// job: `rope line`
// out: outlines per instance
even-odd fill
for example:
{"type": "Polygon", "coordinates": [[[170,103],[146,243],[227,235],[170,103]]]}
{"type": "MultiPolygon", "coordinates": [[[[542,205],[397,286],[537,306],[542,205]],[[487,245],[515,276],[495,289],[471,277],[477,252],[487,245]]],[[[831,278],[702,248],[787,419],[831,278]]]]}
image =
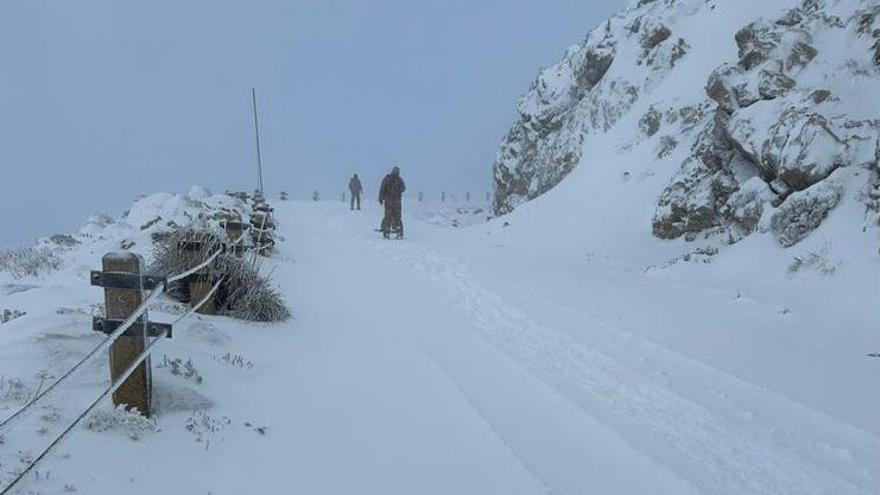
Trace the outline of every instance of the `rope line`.
{"type": "MultiPolygon", "coordinates": [[[[50,385],[0,423],[0,432],[18,419],[24,417],[25,412],[69,378],[79,368],[99,353],[110,347],[125,331],[129,329],[157,298],[167,289],[167,285],[161,285],[153,290],[135,311],[124,320],[117,329],[106,337],[84,357],[50,385]]],[[[205,262],[177,276],[169,278],[168,282],[180,280],[206,266],[218,256],[223,250],[219,249],[205,262]]],[[[207,302],[207,298],[214,294],[219,286],[219,281],[206,298],[198,303],[197,309],[207,302]]],[[[245,236],[244,232],[230,245],[234,246],[241,242],[245,236]]],[[[190,316],[195,310],[191,310],[183,316],[190,316]]],[[[174,322],[180,321],[182,317],[174,322]]]]}
{"type": "Polygon", "coordinates": [[[155,288],[132,314],[125,320],[120,325],[116,330],[110,334],[103,340],[83,358],[39,394],[34,396],[31,400],[22,406],[14,413],[0,423],[0,431],[1,431],[19,417],[22,417],[25,412],[73,374],[79,368],[97,354],[105,350],[121,336],[124,332],[130,328],[147,309],[149,305],[164,292],[164,285],[155,288]]]}
{"type": "Polygon", "coordinates": [[[12,489],[19,482],[56,447],[57,447],[66,436],[84,418],[106,397],[117,390],[146,358],[151,352],[154,345],[165,337],[167,331],[162,331],[158,336],[149,343],[141,354],[136,358],[116,381],[115,381],[94,401],[56,438],[4,488],[0,491],[0,495],[7,495],[12,489]]]}
{"type": "Polygon", "coordinates": [[[218,289],[224,279],[222,276],[221,279],[217,281],[209,292],[194,306],[184,314],[173,321],[172,326],[176,324],[187,317],[190,316],[200,309],[204,304],[208,302],[218,289]]]}
{"type": "MultiPolygon", "coordinates": [[[[167,335],[167,330],[163,330],[158,336],[151,341],[142,352],[126,369],[120,377],[116,380],[69,425],[1,491],[0,495],[6,495],[54,449],[58,446],[65,437],[105,398],[117,390],[152,352],[152,348],[167,335]]],[[[108,347],[130,328],[147,309],[167,288],[167,282],[154,289],[132,314],[127,317],[119,327],[62,376],[52,384],[0,424],[0,429],[10,424],[70,376],[81,366],[94,356],[108,347]]],[[[210,300],[219,288],[225,278],[221,278],[216,282],[208,293],[192,308],[173,322],[172,326],[194,313],[210,300]]],[[[204,268],[214,261],[225,249],[218,249],[208,259],[196,266],[176,276],[168,278],[168,283],[180,280],[204,268]]],[[[238,245],[245,237],[244,232],[230,246],[238,245]]]]}
{"type": "Polygon", "coordinates": [[[197,265],[182,273],[167,279],[169,284],[175,282],[182,280],[191,275],[201,270],[206,267],[216,259],[224,250],[220,249],[216,251],[204,261],[197,265]]]}

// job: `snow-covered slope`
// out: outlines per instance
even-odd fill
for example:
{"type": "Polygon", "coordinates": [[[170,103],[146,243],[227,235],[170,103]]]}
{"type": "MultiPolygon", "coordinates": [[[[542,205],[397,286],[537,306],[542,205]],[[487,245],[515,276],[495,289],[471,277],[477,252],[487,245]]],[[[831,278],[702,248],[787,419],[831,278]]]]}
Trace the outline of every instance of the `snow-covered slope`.
{"type": "MultiPolygon", "coordinates": [[[[519,105],[520,117],[502,144],[495,167],[497,218],[486,228],[485,241],[498,249],[492,257],[468,256],[470,267],[510,259],[500,272],[523,288],[522,306],[533,304],[529,292],[565,302],[565,308],[587,308],[609,317],[610,334],[633,333],[871,433],[875,437],[880,429],[874,390],[880,378],[880,360],[870,356],[880,350],[880,265],[877,210],[880,68],[877,64],[880,4],[875,1],[819,0],[658,1],[638,1],[568,51],[562,63],[543,71],[519,105]]],[[[594,328],[571,327],[588,346],[606,347],[594,328]]],[[[622,344],[621,355],[634,353],[637,343],[622,344]]]]}
{"type": "Polygon", "coordinates": [[[187,194],[162,192],[136,198],[131,207],[116,218],[105,214],[92,215],[85,224],[72,232],[58,234],[38,240],[33,249],[53,253],[61,262],[61,276],[87,276],[90,269],[77,265],[81,260],[93,263],[92,256],[102,251],[131,250],[148,258],[153,248],[153,239],[180,227],[189,226],[222,232],[220,222],[230,216],[245,220],[250,215],[251,209],[246,203],[227,194],[213,194],[203,187],[194,185],[187,194]]]}
{"type": "Polygon", "coordinates": [[[662,238],[717,236],[732,244],[755,232],[771,232],[781,246],[795,245],[823,222],[829,212],[848,197],[862,204],[864,224],[875,225],[880,194],[877,163],[880,152],[880,99],[871,96],[880,93],[880,4],[870,0],[779,0],[726,2],[698,0],[640,0],[592,32],[584,42],[568,49],[562,62],[542,71],[519,104],[519,118],[502,143],[495,166],[495,213],[503,214],[553,188],[576,168],[614,168],[622,180],[643,180],[646,174],[662,176],[665,184],[633,198],[612,184],[602,196],[584,194],[580,204],[570,204],[574,212],[621,202],[653,203],[653,218],[636,226],[662,238]],[[635,177],[630,169],[650,167],[635,177]],[[602,146],[605,139],[614,149],[612,154],[602,146]],[[613,160],[597,159],[610,154],[613,160]]]}
{"type": "MultiPolygon", "coordinates": [[[[880,479],[880,425],[877,420],[880,360],[865,354],[877,351],[876,316],[863,309],[876,295],[857,261],[862,245],[849,246],[853,259],[805,256],[791,272],[773,267],[813,239],[784,251],[770,236],[751,236],[726,252],[673,256],[685,242],[661,242],[629,223],[607,238],[571,229],[564,206],[588,189],[621,180],[619,174],[589,175],[582,167],[549,194],[492,223],[472,223],[478,205],[405,204],[406,241],[382,241],[373,230],[383,214],[374,202],[354,213],[342,202],[281,202],[275,205],[279,223],[277,251],[264,261],[297,317],[280,325],[256,325],[221,316],[195,315],[175,325],[173,338],[159,342],[153,361],[155,417],[149,420],[100,404],[38,468],[10,493],[268,493],[583,494],[870,494],[880,479]],[[750,259],[755,249],[766,251],[769,263],[750,259]]],[[[103,297],[87,278],[105,252],[125,246],[143,252],[171,221],[178,224],[245,207],[234,199],[190,193],[148,195],[117,221],[103,216],[76,233],[47,241],[62,264],[59,271],[16,279],[0,272],[0,308],[26,312],[0,325],[0,418],[6,418],[46,383],[67,370],[102,338],[89,327],[103,297]]],[[[32,414],[0,432],[0,488],[62,431],[108,384],[106,355],[90,361],[32,414]]],[[[650,207],[622,203],[613,211],[594,211],[581,220],[593,224],[650,216],[650,207]]],[[[187,310],[183,305],[161,298],[151,309],[150,320],[169,322],[187,310]]],[[[658,187],[656,176],[621,183],[633,189],[658,187]]]]}

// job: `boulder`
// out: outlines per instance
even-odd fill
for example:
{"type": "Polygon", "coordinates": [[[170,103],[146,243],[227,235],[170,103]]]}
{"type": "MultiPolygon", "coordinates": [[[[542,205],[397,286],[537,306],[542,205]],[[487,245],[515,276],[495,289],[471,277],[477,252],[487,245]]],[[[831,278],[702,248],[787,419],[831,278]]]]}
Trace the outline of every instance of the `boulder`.
{"type": "Polygon", "coordinates": [[[831,126],[828,118],[821,114],[804,109],[790,109],[782,115],[777,123],[769,129],[770,139],[765,143],[762,155],[763,162],[775,164],[777,176],[794,189],[803,190],[827,177],[837,168],[845,164],[846,143],[831,126]]]}
{"type": "Polygon", "coordinates": [[[736,66],[728,64],[723,64],[710,74],[706,87],[706,94],[724,110],[729,113],[740,107],[734,89],[736,85],[741,84],[738,80],[742,73],[742,69],[736,66]]]}
{"type": "Polygon", "coordinates": [[[735,39],[739,52],[739,61],[742,68],[746,70],[750,70],[768,59],[770,52],[780,43],[780,35],[778,31],[772,28],[762,21],[756,21],[746,26],[736,33],[735,39]]]}
{"type": "Polygon", "coordinates": [[[639,128],[644,134],[650,137],[657,133],[660,129],[662,116],[660,112],[653,107],[652,107],[639,119],[639,128]]]}
{"type": "Polygon", "coordinates": [[[615,54],[615,47],[613,41],[609,39],[595,47],[585,49],[582,61],[577,71],[576,81],[579,95],[582,96],[598,84],[607,72],[614,60],[615,54]]]}
{"type": "Polygon", "coordinates": [[[670,37],[672,33],[668,27],[659,23],[648,23],[645,27],[641,41],[641,44],[644,49],[649,50],[655,47],[670,37]]]}
{"type": "Polygon", "coordinates": [[[697,233],[719,225],[718,206],[726,202],[731,193],[736,190],[736,182],[729,171],[710,166],[700,161],[690,160],[684,164],[668,186],[661,193],[652,223],[653,234],[658,238],[671,239],[687,234],[697,233]]]}
{"type": "Polygon", "coordinates": [[[785,60],[785,66],[786,72],[805,67],[808,63],[814,59],[818,52],[813,46],[803,41],[798,41],[794,43],[785,60]]]}
{"type": "Polygon", "coordinates": [[[784,95],[796,85],[795,81],[781,72],[777,72],[764,69],[760,73],[758,88],[758,92],[761,97],[765,99],[774,99],[784,95]]]}
{"type": "Polygon", "coordinates": [[[843,193],[843,188],[837,181],[829,179],[807,189],[791,194],[772,215],[771,222],[771,228],[776,241],[783,247],[793,246],[805,238],[822,223],[829,213],[839,202],[843,193]]]}
{"type": "Polygon", "coordinates": [[[742,184],[740,188],[732,194],[720,211],[721,216],[728,228],[731,243],[736,242],[758,230],[760,222],[765,210],[765,204],[771,203],[775,196],[766,183],[759,177],[753,177],[742,184]]]}

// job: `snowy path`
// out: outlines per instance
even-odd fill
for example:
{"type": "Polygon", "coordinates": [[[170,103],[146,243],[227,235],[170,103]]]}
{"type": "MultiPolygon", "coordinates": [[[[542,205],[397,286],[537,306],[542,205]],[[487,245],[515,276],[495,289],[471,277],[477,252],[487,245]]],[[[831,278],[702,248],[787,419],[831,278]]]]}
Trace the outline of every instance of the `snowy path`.
{"type": "MultiPolygon", "coordinates": [[[[381,241],[372,230],[378,219],[378,208],[352,213],[338,203],[293,203],[276,204],[283,240],[272,262],[274,277],[292,304],[297,319],[282,327],[259,328],[216,318],[200,318],[182,327],[159,352],[194,360],[206,381],[198,387],[158,369],[156,374],[161,430],[133,443],[123,436],[79,430],[51,462],[52,479],[31,483],[50,494],[69,484],[82,493],[110,493],[124,487],[127,493],[257,493],[582,494],[586,493],[753,494],[868,494],[876,491],[880,477],[880,440],[876,435],[632,333],[610,315],[584,309],[532,287],[517,286],[482,269],[479,276],[436,238],[453,232],[409,218],[407,241],[381,241]],[[227,352],[244,356],[254,368],[234,369],[216,358],[227,352]],[[205,413],[193,413],[198,404],[212,405],[205,413]]],[[[99,385],[105,371],[96,364],[90,380],[78,384],[85,398],[99,385]]],[[[26,348],[27,334],[12,342],[26,348]]],[[[33,341],[52,339],[36,332],[33,341]]]]}

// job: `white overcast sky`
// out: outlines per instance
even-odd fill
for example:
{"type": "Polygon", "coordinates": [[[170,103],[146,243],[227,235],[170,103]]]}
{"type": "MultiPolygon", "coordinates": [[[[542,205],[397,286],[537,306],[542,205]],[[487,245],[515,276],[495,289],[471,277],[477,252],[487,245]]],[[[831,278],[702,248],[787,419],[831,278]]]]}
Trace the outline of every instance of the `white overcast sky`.
{"type": "Polygon", "coordinates": [[[0,229],[0,246],[22,245],[38,236],[75,228],[95,211],[118,215],[137,194],[166,190],[184,192],[197,183],[215,190],[255,188],[250,86],[256,86],[261,108],[266,189],[288,189],[301,196],[317,188],[327,197],[340,194],[352,172],[360,172],[370,197],[391,160],[400,165],[411,189],[435,196],[440,190],[486,192],[490,187],[490,169],[498,143],[515,117],[515,104],[541,66],[553,65],[567,48],[624,5],[624,0],[316,0],[312,1],[280,0],[4,0],[0,5],[0,207],[12,224],[0,229]]]}

